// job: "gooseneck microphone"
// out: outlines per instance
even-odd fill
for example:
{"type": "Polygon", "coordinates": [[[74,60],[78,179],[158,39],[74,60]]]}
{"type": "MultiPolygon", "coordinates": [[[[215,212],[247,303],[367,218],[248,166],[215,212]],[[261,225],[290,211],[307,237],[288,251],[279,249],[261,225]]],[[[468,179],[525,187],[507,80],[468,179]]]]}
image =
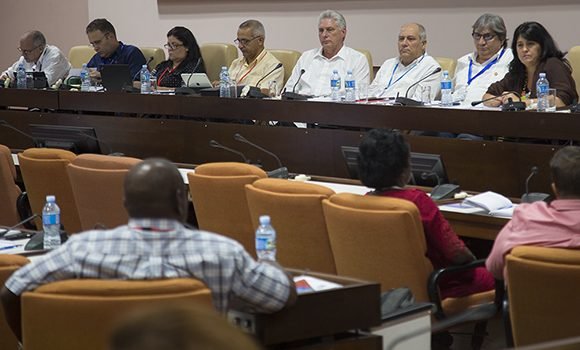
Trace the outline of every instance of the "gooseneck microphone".
{"type": "Polygon", "coordinates": [[[300,81],[301,77],[305,74],[305,69],[301,69],[299,76],[296,82],[293,87],[292,92],[295,93],[295,90],[297,86],[300,81]]]}
{"type": "Polygon", "coordinates": [[[421,179],[426,180],[431,177],[436,179],[437,183],[437,185],[441,185],[441,179],[437,173],[432,171],[430,172],[422,172],[421,175],[421,179]]]}
{"type": "Polygon", "coordinates": [[[193,75],[196,71],[201,63],[202,57],[200,56],[197,61],[197,62],[187,80],[186,85],[185,87],[189,87],[190,80],[193,75]]]}
{"type": "Polygon", "coordinates": [[[517,92],[507,91],[505,92],[504,92],[498,96],[492,96],[492,97],[477,101],[473,101],[471,102],[471,106],[476,106],[482,103],[483,103],[496,99],[500,98],[507,94],[512,93],[519,97],[519,95],[517,92]]]}
{"type": "Polygon", "coordinates": [[[265,149],[264,148],[253,143],[248,140],[239,133],[234,133],[234,139],[240,142],[246,143],[247,144],[275,158],[278,164],[278,168],[272,171],[268,172],[269,177],[288,179],[288,169],[282,165],[282,163],[278,156],[272,152],[265,149]]]}
{"type": "Polygon", "coordinates": [[[530,193],[529,190],[529,183],[532,178],[539,172],[539,168],[536,166],[532,166],[530,170],[530,173],[525,182],[525,193],[521,198],[521,202],[526,203],[531,203],[537,201],[541,201],[549,199],[550,195],[545,193],[536,193],[538,192],[530,193]]]}
{"type": "Polygon", "coordinates": [[[299,76],[293,87],[291,92],[286,91],[282,93],[282,99],[289,100],[308,100],[306,99],[313,97],[308,95],[303,95],[295,92],[295,90],[300,81],[301,77],[306,73],[305,69],[301,69],[299,76]]]}
{"type": "Polygon", "coordinates": [[[250,164],[250,162],[245,155],[241,152],[225,146],[221,144],[214,140],[210,140],[209,145],[211,147],[225,150],[238,155],[242,158],[245,163],[250,164]]]}
{"type": "Polygon", "coordinates": [[[419,101],[417,101],[413,99],[408,98],[408,94],[411,89],[412,88],[428,78],[442,71],[441,67],[436,67],[432,72],[426,75],[408,87],[405,94],[405,97],[397,97],[395,100],[395,104],[401,105],[404,106],[419,106],[423,105],[423,103],[419,101]]]}
{"type": "MultiPolygon", "coordinates": [[[[140,74],[141,70],[140,68],[134,75],[132,78],[133,81],[135,81],[137,76],[140,74]]],[[[152,55],[147,62],[146,63],[146,64],[149,70],[149,65],[154,59],[154,58],[152,55]]]]}
{"type": "Polygon", "coordinates": [[[2,229],[4,231],[0,232],[0,238],[4,237],[7,233],[16,228],[40,216],[39,214],[34,214],[10,227],[2,229]]]}
{"type": "Polygon", "coordinates": [[[274,68],[261,78],[258,81],[255,85],[257,87],[259,87],[260,83],[267,77],[275,71],[281,68],[283,65],[282,63],[278,63],[274,68]]]}

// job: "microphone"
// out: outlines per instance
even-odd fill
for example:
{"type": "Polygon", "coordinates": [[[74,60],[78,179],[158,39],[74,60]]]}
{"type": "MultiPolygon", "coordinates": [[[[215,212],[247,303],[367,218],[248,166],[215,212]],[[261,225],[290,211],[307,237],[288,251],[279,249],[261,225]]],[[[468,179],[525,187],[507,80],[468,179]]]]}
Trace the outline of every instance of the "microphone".
{"type": "Polygon", "coordinates": [[[502,105],[501,108],[502,111],[521,111],[526,109],[526,103],[520,101],[515,103],[511,97],[509,98],[508,99],[508,103],[502,105]]]}
{"type": "Polygon", "coordinates": [[[423,105],[423,103],[419,101],[418,101],[408,98],[408,94],[411,88],[430,77],[442,71],[441,67],[437,67],[435,70],[428,74],[409,86],[407,90],[406,89],[405,97],[397,97],[395,100],[395,104],[398,104],[404,106],[419,106],[423,105]]]}
{"type": "Polygon", "coordinates": [[[16,228],[26,223],[31,221],[36,218],[41,216],[38,214],[34,214],[10,227],[6,228],[5,227],[1,233],[0,231],[0,238],[4,237],[7,233],[16,228]]]}
{"type": "Polygon", "coordinates": [[[189,86],[190,80],[193,74],[198,68],[201,62],[201,56],[200,56],[197,61],[196,64],[193,69],[191,74],[189,76],[186,85],[187,88],[189,88],[189,86]]]}
{"type": "Polygon", "coordinates": [[[436,172],[422,172],[421,175],[421,179],[426,180],[430,177],[434,177],[437,181],[437,185],[441,185],[441,179],[436,172]]]}
{"type": "Polygon", "coordinates": [[[444,319],[431,326],[424,327],[394,339],[388,345],[386,349],[392,350],[400,343],[426,333],[435,333],[452,327],[461,323],[481,320],[489,318],[496,314],[498,309],[496,304],[492,303],[487,304],[483,304],[469,309],[461,313],[444,319]]]}
{"type": "Polygon", "coordinates": [[[530,193],[529,190],[529,183],[531,179],[535,175],[539,172],[539,168],[536,166],[532,166],[530,170],[530,173],[525,182],[525,188],[526,192],[525,193],[521,198],[521,202],[526,203],[531,203],[537,201],[545,201],[549,199],[550,195],[545,193],[536,193],[538,192],[530,193]]]}
{"type": "Polygon", "coordinates": [[[234,133],[234,139],[240,142],[246,143],[247,144],[262,151],[275,158],[278,164],[278,168],[272,171],[268,172],[268,176],[270,177],[288,179],[288,169],[282,166],[282,163],[278,156],[262,147],[255,144],[249,141],[239,133],[234,133]]]}
{"type": "Polygon", "coordinates": [[[196,94],[198,89],[197,90],[188,86],[192,77],[195,72],[198,68],[201,63],[202,57],[200,56],[197,61],[191,73],[187,79],[187,82],[184,82],[186,86],[177,87],[175,90],[175,95],[191,95],[196,94]]]}
{"type": "Polygon", "coordinates": [[[148,70],[149,68],[150,70],[149,65],[154,59],[154,57],[152,56],[150,57],[149,58],[146,63],[148,70]]]}
{"type": "MultiPolygon", "coordinates": [[[[274,72],[282,67],[283,67],[283,65],[282,63],[278,63],[274,68],[261,78],[258,81],[255,85],[257,87],[259,87],[259,85],[262,81],[264,79],[274,72]]],[[[302,71],[304,71],[303,69],[302,71]]]]}
{"type": "Polygon", "coordinates": [[[294,92],[301,78],[305,73],[305,69],[301,69],[300,74],[297,80],[292,89],[292,92],[284,91],[281,96],[281,99],[286,100],[306,100],[314,96],[309,95],[305,95],[294,92]]]}
{"type": "Polygon", "coordinates": [[[222,149],[238,155],[243,159],[245,163],[250,164],[250,162],[245,155],[241,152],[225,146],[221,144],[214,140],[210,140],[209,145],[210,147],[222,149]]]}
{"type": "Polygon", "coordinates": [[[505,92],[498,96],[493,96],[489,98],[477,101],[473,101],[471,102],[471,106],[476,106],[482,103],[484,103],[488,101],[500,98],[506,94],[510,93],[509,91],[507,92],[505,92]]]}
{"type": "MultiPolygon", "coordinates": [[[[152,55],[149,59],[148,61],[147,59],[146,65],[149,70],[149,65],[154,59],[154,58],[152,55]]],[[[133,81],[135,81],[137,76],[140,74],[141,70],[137,71],[139,72],[136,72],[132,78],[133,81]]]]}

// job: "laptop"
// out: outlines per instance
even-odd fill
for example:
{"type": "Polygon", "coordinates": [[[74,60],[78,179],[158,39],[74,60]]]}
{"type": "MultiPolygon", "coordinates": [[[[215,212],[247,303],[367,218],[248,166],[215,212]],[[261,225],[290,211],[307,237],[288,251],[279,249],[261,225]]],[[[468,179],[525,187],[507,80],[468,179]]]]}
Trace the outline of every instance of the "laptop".
{"type": "Polygon", "coordinates": [[[132,87],[132,81],[133,81],[128,64],[110,64],[108,65],[103,65],[101,72],[102,85],[105,87],[106,91],[122,91],[124,87],[128,86],[132,87]]]}
{"type": "Polygon", "coordinates": [[[212,87],[212,85],[208,77],[205,73],[182,73],[181,77],[185,85],[186,86],[192,88],[207,88],[212,87]]]}

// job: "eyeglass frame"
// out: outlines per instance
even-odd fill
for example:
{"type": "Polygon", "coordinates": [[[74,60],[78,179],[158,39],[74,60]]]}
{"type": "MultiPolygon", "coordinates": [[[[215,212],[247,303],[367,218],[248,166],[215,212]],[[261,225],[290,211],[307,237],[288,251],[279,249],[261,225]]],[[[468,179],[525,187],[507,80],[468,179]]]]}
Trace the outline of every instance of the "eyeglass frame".
{"type": "Polygon", "coordinates": [[[93,42],[90,42],[89,45],[90,46],[94,48],[96,46],[100,46],[102,44],[103,40],[107,39],[109,34],[111,33],[107,32],[106,32],[101,39],[97,40],[93,42]]]}
{"type": "Polygon", "coordinates": [[[495,33],[486,33],[484,34],[478,33],[474,31],[471,36],[474,40],[478,41],[483,38],[483,39],[485,42],[492,41],[495,37],[499,36],[495,33]]]}
{"type": "Polygon", "coordinates": [[[175,50],[179,48],[179,47],[183,47],[186,45],[182,44],[179,44],[175,45],[168,43],[167,43],[163,45],[164,48],[168,50],[175,50]]]}
{"type": "Polygon", "coordinates": [[[28,50],[24,50],[19,47],[17,49],[21,54],[26,55],[27,55],[33,52],[37,49],[43,46],[41,45],[39,45],[33,48],[28,50]]]}
{"type": "Polygon", "coordinates": [[[237,45],[247,46],[249,43],[258,38],[262,37],[261,34],[250,39],[242,39],[236,38],[233,42],[237,45]]]}

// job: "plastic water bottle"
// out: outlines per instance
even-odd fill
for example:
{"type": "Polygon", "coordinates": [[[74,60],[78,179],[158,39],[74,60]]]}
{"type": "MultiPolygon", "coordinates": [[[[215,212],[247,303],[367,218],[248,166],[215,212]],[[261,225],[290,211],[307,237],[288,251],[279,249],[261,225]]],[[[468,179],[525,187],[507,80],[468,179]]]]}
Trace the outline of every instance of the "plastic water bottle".
{"type": "Polygon", "coordinates": [[[537,98],[537,112],[546,112],[549,105],[548,97],[549,83],[546,77],[546,72],[541,72],[538,79],[536,84],[537,98]]]}
{"type": "Polygon", "coordinates": [[[348,102],[355,102],[356,100],[356,84],[355,79],[352,73],[352,70],[348,70],[345,79],[345,101],[348,102]]]}
{"type": "Polygon", "coordinates": [[[331,99],[334,101],[340,101],[341,78],[338,72],[339,71],[335,69],[332,74],[330,82],[331,92],[331,99]]]}
{"type": "Polygon", "coordinates": [[[46,203],[44,207],[42,212],[42,216],[44,236],[44,249],[54,249],[60,246],[61,242],[60,235],[60,209],[56,203],[54,195],[47,195],[46,198],[46,203]]]}
{"type": "Polygon", "coordinates": [[[87,64],[83,64],[82,67],[80,74],[81,82],[81,91],[89,92],[91,84],[90,79],[89,71],[87,67],[87,64]]]}
{"type": "Polygon", "coordinates": [[[257,256],[259,260],[265,260],[276,261],[276,232],[271,225],[270,216],[264,215],[259,217],[260,226],[257,228],[255,237],[256,241],[256,250],[257,256]]]}
{"type": "Polygon", "coordinates": [[[27,80],[26,73],[23,63],[19,64],[17,71],[17,88],[20,89],[26,89],[27,87],[27,80]]]}
{"type": "Polygon", "coordinates": [[[453,101],[452,92],[453,88],[451,79],[450,79],[448,71],[443,71],[443,77],[441,81],[441,106],[445,107],[449,107],[453,105],[453,101]]]}
{"type": "Polygon", "coordinates": [[[146,94],[150,93],[151,89],[150,90],[151,85],[150,80],[150,73],[148,69],[146,64],[144,64],[141,69],[140,74],[141,89],[140,90],[141,94],[146,94]]]}
{"type": "Polygon", "coordinates": [[[220,77],[220,81],[219,85],[220,89],[220,97],[227,97],[227,98],[231,97],[230,83],[230,79],[229,75],[228,68],[224,66],[222,66],[221,71],[219,77],[220,77]]]}

